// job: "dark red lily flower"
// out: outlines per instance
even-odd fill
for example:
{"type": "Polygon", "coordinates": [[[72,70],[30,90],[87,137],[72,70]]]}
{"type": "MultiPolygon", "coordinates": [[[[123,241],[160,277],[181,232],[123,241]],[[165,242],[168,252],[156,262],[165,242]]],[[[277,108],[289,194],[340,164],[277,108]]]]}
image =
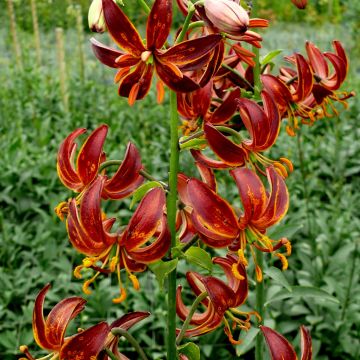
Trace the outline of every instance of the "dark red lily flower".
{"type": "MultiPolygon", "coordinates": [[[[248,330],[250,327],[250,314],[258,315],[254,312],[245,313],[236,309],[246,301],[248,294],[248,285],[245,267],[239,262],[236,256],[227,254],[226,258],[216,256],[213,260],[214,263],[220,265],[223,269],[227,279],[227,284],[218,278],[211,276],[204,276],[195,272],[189,272],[186,274],[187,280],[193,292],[197,296],[207,291],[207,297],[200,303],[207,309],[202,313],[195,313],[189,323],[195,327],[188,329],[185,333],[186,338],[205,334],[215,329],[224,324],[224,330],[232,344],[240,343],[234,339],[232,332],[237,328],[248,330]],[[245,317],[245,320],[238,317],[245,317]]],[[[189,310],[183,302],[181,294],[182,288],[180,285],[177,290],[176,303],[176,311],[180,319],[184,321],[189,314],[189,310]]]]}
{"type": "Polygon", "coordinates": [[[298,124],[297,115],[305,117],[308,117],[312,110],[301,105],[302,101],[310,95],[313,87],[313,74],[309,64],[301,54],[296,53],[294,56],[297,68],[295,81],[288,85],[275,76],[268,74],[262,75],[261,78],[264,88],[270,95],[276,103],[282,116],[287,118],[288,122],[286,129],[287,133],[291,136],[295,136],[295,133],[298,128],[298,124]]]}
{"type": "MultiPolygon", "coordinates": [[[[59,149],[57,159],[57,168],[59,177],[63,184],[70,189],[77,192],[81,192],[98,177],[100,165],[107,159],[103,151],[103,147],[108,129],[108,125],[101,125],[90,134],[82,146],[78,154],[76,161],[76,167],[72,164],[77,145],[75,141],[80,135],[86,132],[86,128],[79,128],[74,131],[64,140],[59,149]]],[[[124,159],[115,174],[109,179],[105,180],[102,196],[105,199],[120,199],[131,195],[136,188],[142,183],[144,179],[139,173],[143,166],[142,165],[140,155],[135,145],[128,143],[124,159]]]]}
{"type": "MultiPolygon", "coordinates": [[[[245,168],[238,168],[230,171],[238,186],[243,208],[243,213],[239,218],[229,203],[218,195],[205,184],[196,179],[189,180],[187,187],[189,203],[192,209],[191,218],[193,224],[203,242],[209,246],[217,248],[228,246],[230,250],[238,252],[239,259],[243,264],[248,265],[244,255],[248,243],[250,246],[250,250],[256,264],[253,249],[254,246],[261,251],[274,253],[282,262],[284,271],[288,265],[285,255],[274,252],[285,245],[288,256],[291,252],[290,242],[285,238],[275,241],[266,236],[266,230],[281,220],[287,212],[289,201],[289,196],[283,177],[272,167],[268,167],[266,171],[271,191],[267,192],[259,177],[252,170],[245,168]]],[[[261,282],[262,276],[261,269],[256,265],[257,279],[261,282]]]]}
{"type": "MultiPolygon", "coordinates": [[[[298,359],[294,349],[287,339],[277,332],[266,326],[261,326],[260,328],[265,338],[272,360],[296,360],[298,359]]],[[[306,327],[302,326],[300,327],[301,339],[301,360],[312,360],[312,341],[310,333],[306,327]]]]}
{"type": "Polygon", "coordinates": [[[96,56],[101,62],[108,66],[120,69],[114,79],[119,83],[119,95],[128,98],[130,105],[146,96],[150,88],[154,68],[158,76],[168,87],[177,92],[190,92],[199,88],[198,84],[188,77],[179,69],[183,66],[196,62],[210,52],[222,39],[222,35],[211,35],[177,44],[166,50],[163,47],[170,32],[172,20],[172,0],[156,0],[148,17],[146,31],[146,44],[144,45],[140,36],[132,23],[118,6],[111,0],[103,0],[103,11],[108,30],[113,39],[124,52],[109,48],[95,40],[91,39],[93,49],[96,56]]]}
{"type": "Polygon", "coordinates": [[[236,111],[238,106],[236,101],[240,96],[240,89],[237,88],[230,92],[224,93],[224,99],[219,99],[222,103],[212,101],[213,91],[213,83],[211,80],[206,86],[191,93],[177,93],[178,105],[178,111],[183,119],[183,128],[184,135],[188,135],[199,128],[202,122],[208,122],[214,124],[222,124],[228,121],[233,116],[236,111]]]}
{"type": "Polygon", "coordinates": [[[67,219],[67,228],[70,241],[77,251],[87,256],[83,261],[83,265],[77,266],[74,272],[75,277],[81,278],[80,271],[84,268],[91,268],[96,271],[95,275],[84,283],[83,289],[85,293],[90,293],[89,286],[102,273],[111,273],[116,271],[118,276],[121,296],[113,301],[120,302],[126,298],[126,292],[120,280],[120,274],[121,268],[125,270],[133,284],[135,289],[139,289],[139,283],[133,272],[141,272],[146,269],[146,265],[162,258],[166,253],[170,245],[170,237],[164,212],[165,202],[165,195],[163,189],[155,188],[149,191],[144,197],[124,230],[113,234],[108,233],[116,219],[105,219],[100,207],[101,197],[107,177],[100,176],[84,191],[79,210],[75,198],[69,201],[69,213],[67,219]],[[154,236],[156,240],[149,244],[154,236]],[[114,247],[114,253],[110,252],[114,247]]]}
{"type": "MultiPolygon", "coordinates": [[[[43,313],[43,307],[46,294],[50,287],[48,283],[40,292],[36,297],[33,315],[33,332],[36,343],[43,349],[53,353],[60,360],[69,359],[69,351],[71,348],[71,358],[74,359],[81,354],[81,359],[87,359],[96,358],[102,349],[106,338],[109,334],[108,325],[104,322],[99,323],[80,333],[70,337],[65,338],[65,333],[70,321],[76,317],[84,308],[86,301],[79,297],[70,297],[63,300],[53,307],[45,321],[43,313]]],[[[26,356],[30,360],[35,360],[29,352],[26,346],[21,346],[20,349],[26,356]]]]}
{"type": "MultiPolygon", "coordinates": [[[[286,178],[287,170],[282,163],[286,165],[291,172],[293,168],[291,162],[285,158],[280,158],[281,162],[268,159],[261,153],[272,147],[278,136],[280,128],[280,117],[278,109],[272,97],[265,90],[261,94],[263,102],[263,108],[255,102],[244,98],[237,99],[238,108],[243,122],[250,135],[250,139],[245,139],[241,138],[240,144],[236,144],[223,134],[214,126],[208,123],[204,124],[204,132],[210,148],[221,159],[221,163],[203,155],[200,151],[193,150],[192,153],[197,160],[204,163],[209,167],[217,168],[234,167],[239,167],[243,166],[247,163],[251,164],[259,171],[264,174],[264,172],[259,166],[259,164],[266,168],[271,165],[277,167],[286,178]]],[[[240,135],[233,130],[230,134],[235,134],[239,139],[240,135]]]]}

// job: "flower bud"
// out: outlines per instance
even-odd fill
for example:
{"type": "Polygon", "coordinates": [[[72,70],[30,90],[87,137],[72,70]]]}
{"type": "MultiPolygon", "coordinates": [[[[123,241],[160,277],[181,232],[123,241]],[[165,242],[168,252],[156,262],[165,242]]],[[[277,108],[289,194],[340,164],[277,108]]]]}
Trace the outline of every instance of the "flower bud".
{"type": "Polygon", "coordinates": [[[102,6],[102,0],[93,0],[90,6],[88,14],[88,21],[89,27],[92,32],[104,33],[107,30],[102,6]]]}
{"type": "Polygon", "coordinates": [[[236,2],[231,0],[205,0],[204,4],[206,16],[211,22],[220,32],[224,32],[231,35],[240,35],[244,33],[247,29],[249,25],[249,16],[245,9],[236,2]]]}
{"type": "Polygon", "coordinates": [[[291,0],[294,5],[299,9],[305,9],[307,5],[308,0],[291,0]]]}

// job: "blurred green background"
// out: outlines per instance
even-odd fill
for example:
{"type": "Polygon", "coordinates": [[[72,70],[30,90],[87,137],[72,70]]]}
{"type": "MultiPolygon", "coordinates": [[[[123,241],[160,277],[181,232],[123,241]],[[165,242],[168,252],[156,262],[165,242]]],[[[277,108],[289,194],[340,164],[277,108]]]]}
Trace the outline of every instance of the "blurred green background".
{"type": "MultiPolygon", "coordinates": [[[[146,169],[160,179],[166,179],[168,168],[168,107],[167,96],[163,105],[157,105],[154,92],[130,109],[125,99],[118,98],[112,70],[105,68],[94,58],[88,42],[87,19],[88,0],[34,0],[37,9],[39,36],[38,48],[34,33],[31,0],[13,0],[17,38],[15,44],[11,32],[7,0],[1,0],[0,61],[0,138],[2,152],[0,162],[0,359],[15,359],[20,344],[29,344],[35,349],[31,327],[33,301],[38,291],[49,281],[54,285],[45,302],[48,309],[63,297],[81,294],[81,282],[73,278],[71,269],[82,260],[68,242],[65,227],[56,217],[53,210],[58,203],[70,197],[71,193],[62,186],[56,175],[56,153],[61,140],[77,126],[93,129],[102,123],[110,124],[110,129],[105,149],[110,158],[121,159],[128,141],[134,142],[140,148],[146,169]],[[59,42],[62,36],[64,48],[59,42]]],[[[274,327],[299,346],[298,327],[303,323],[311,329],[314,345],[315,359],[360,359],[360,285],[359,281],[360,203],[360,104],[357,97],[349,100],[349,109],[336,117],[319,121],[312,127],[303,127],[297,138],[290,138],[282,131],[271,157],[286,156],[294,162],[295,170],[287,181],[291,196],[291,206],[285,221],[273,232],[291,239],[294,247],[286,277],[291,285],[314,286],[326,291],[337,299],[337,303],[324,300],[319,296],[303,298],[297,294],[283,301],[272,301],[267,308],[267,325],[274,327]]],[[[263,32],[262,56],[273,49],[283,49],[283,56],[298,50],[304,54],[304,40],[312,40],[323,50],[331,50],[331,40],[338,39],[342,41],[350,57],[350,73],[344,89],[360,91],[359,37],[360,1],[309,0],[308,11],[299,11],[287,0],[259,0],[260,15],[271,20],[270,28],[263,32]]],[[[124,305],[113,306],[110,299],[118,292],[114,279],[103,278],[98,281],[92,295],[86,297],[89,305],[73,325],[86,327],[104,319],[110,320],[130,310],[151,311],[153,316],[136,327],[132,333],[140,342],[151,359],[164,359],[165,295],[159,288],[152,274],[148,272],[140,276],[141,290],[138,294],[131,290],[124,305]]],[[[239,346],[236,350],[229,344],[223,330],[219,330],[200,339],[203,359],[232,359],[248,350],[243,359],[253,359],[252,347],[239,346]]],[[[115,215],[124,224],[131,213],[128,200],[105,204],[107,213],[115,215]]],[[[145,17],[134,0],[124,0],[126,13],[138,24],[143,24],[145,17]]],[[[282,287],[281,283],[266,278],[267,299],[271,300],[282,287]]],[[[226,196],[237,201],[236,189],[228,180],[219,178],[220,190],[227,186],[226,196]]],[[[188,154],[182,154],[181,171],[193,173],[188,154]]],[[[121,342],[120,346],[131,359],[136,358],[128,344],[121,342]]],[[[110,45],[108,34],[95,36],[110,45]]],[[[189,265],[181,264],[180,273],[184,274],[189,265]]],[[[255,303],[251,291],[248,303],[250,307],[255,303]]],[[[181,23],[182,16],[177,13],[176,22],[181,23]]]]}

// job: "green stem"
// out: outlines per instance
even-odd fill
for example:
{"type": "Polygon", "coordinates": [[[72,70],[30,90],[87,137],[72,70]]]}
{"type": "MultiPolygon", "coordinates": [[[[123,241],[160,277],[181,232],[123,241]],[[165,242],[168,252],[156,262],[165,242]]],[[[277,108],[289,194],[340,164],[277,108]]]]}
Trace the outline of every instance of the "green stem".
{"type": "MultiPolygon", "coordinates": [[[[258,327],[264,323],[265,309],[264,305],[265,301],[265,295],[264,280],[256,283],[256,310],[262,319],[257,321],[258,327]]],[[[255,98],[260,98],[261,85],[260,78],[261,71],[260,64],[260,56],[259,49],[254,46],[253,51],[255,55],[254,80],[254,92],[255,98]]],[[[263,336],[259,333],[256,338],[255,351],[255,360],[263,360],[264,347],[263,336]]],[[[264,254],[260,251],[256,249],[256,261],[258,266],[263,270],[264,260],[264,254]]],[[[254,12],[252,15],[255,16],[254,12]]]]}
{"type": "MultiPolygon", "coordinates": [[[[247,79],[242,76],[239,72],[228,65],[226,64],[222,64],[222,67],[230,71],[237,76],[253,91],[254,91],[254,88],[247,79]]],[[[255,73],[255,70],[254,71],[255,73]]]]}
{"type": "Polygon", "coordinates": [[[197,21],[192,23],[191,23],[188,28],[188,30],[191,30],[195,28],[202,27],[205,25],[204,21],[197,21]]]}
{"type": "MultiPolygon", "coordinates": [[[[170,157],[169,188],[169,191],[167,199],[167,218],[171,236],[171,248],[176,247],[176,223],[177,201],[177,177],[179,169],[179,155],[178,132],[178,123],[177,100],[176,92],[170,90],[170,150],[171,148],[170,157]]],[[[167,325],[168,329],[167,340],[167,359],[172,360],[176,359],[176,282],[177,274],[176,268],[168,275],[168,321],[167,325]]]]}
{"type": "Polygon", "coordinates": [[[179,345],[180,345],[181,342],[189,325],[192,318],[196,310],[199,305],[208,295],[208,293],[207,292],[203,292],[197,297],[192,305],[189,313],[185,320],[180,332],[176,339],[176,344],[179,345]]]}
{"type": "MultiPolygon", "coordinates": [[[[106,168],[111,166],[120,165],[122,164],[122,160],[110,160],[105,162],[103,162],[99,167],[98,173],[99,171],[99,173],[106,168]]],[[[151,181],[155,181],[160,183],[166,190],[169,187],[163,182],[158,180],[144,170],[140,170],[139,173],[141,175],[147,179],[151,181]]]]}
{"type": "Polygon", "coordinates": [[[235,130],[229,127],[223,126],[215,126],[217,130],[227,133],[233,136],[241,142],[243,139],[239,133],[235,130]]]}
{"type": "Polygon", "coordinates": [[[107,354],[111,359],[112,360],[119,360],[115,355],[110,349],[106,348],[105,351],[107,354]]]}
{"type": "Polygon", "coordinates": [[[118,336],[122,336],[126,338],[128,342],[132,345],[139,355],[141,360],[148,360],[148,359],[143,350],[140,346],[136,339],[129,333],[125,330],[119,327],[120,328],[115,328],[111,331],[113,335],[118,336]]]}
{"type": "Polygon", "coordinates": [[[199,130],[201,131],[198,131],[189,136],[184,139],[179,141],[179,144],[182,145],[186,143],[187,143],[187,142],[200,137],[200,136],[204,135],[204,131],[203,130],[199,130]]]}
{"type": "Polygon", "coordinates": [[[175,42],[175,44],[177,44],[183,41],[185,37],[187,31],[188,31],[191,20],[192,17],[195,11],[195,7],[189,0],[188,7],[188,13],[186,17],[184,22],[183,27],[175,42]]]}
{"type": "Polygon", "coordinates": [[[138,0],[139,5],[141,6],[146,13],[147,14],[149,14],[150,13],[150,9],[146,2],[144,1],[146,0],[138,0]]]}

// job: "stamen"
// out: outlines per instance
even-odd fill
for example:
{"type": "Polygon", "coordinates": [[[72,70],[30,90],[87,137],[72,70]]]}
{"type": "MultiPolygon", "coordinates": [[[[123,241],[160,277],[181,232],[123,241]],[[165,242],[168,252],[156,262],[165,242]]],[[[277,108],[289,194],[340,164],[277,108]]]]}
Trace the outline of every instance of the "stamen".
{"type": "Polygon", "coordinates": [[[120,289],[120,296],[117,298],[115,298],[111,301],[116,304],[123,302],[126,298],[127,296],[125,288],[122,285],[120,271],[120,265],[118,262],[117,267],[117,273],[118,281],[120,289]]]}
{"type": "Polygon", "coordinates": [[[280,157],[280,159],[279,160],[283,162],[286,165],[290,172],[293,172],[294,168],[292,162],[288,159],[284,157],[280,157]]]}
{"type": "Polygon", "coordinates": [[[73,272],[74,277],[78,279],[81,279],[82,278],[82,274],[80,273],[81,271],[84,267],[83,265],[80,265],[76,266],[73,272]]]}
{"type": "Polygon", "coordinates": [[[19,351],[27,356],[25,357],[27,358],[23,358],[19,359],[20,360],[22,359],[27,360],[35,360],[30,353],[27,346],[26,345],[22,345],[19,347],[19,351]]]}
{"type": "Polygon", "coordinates": [[[54,210],[56,214],[62,222],[63,220],[64,222],[65,215],[68,215],[69,210],[68,206],[68,202],[60,202],[55,208],[54,210]]]}
{"type": "Polygon", "coordinates": [[[116,256],[112,257],[112,258],[109,265],[109,270],[112,272],[114,272],[116,268],[116,266],[118,263],[118,256],[116,256]]]}
{"type": "Polygon", "coordinates": [[[239,263],[240,262],[233,264],[232,265],[232,272],[236,279],[237,278],[239,280],[243,280],[246,278],[240,274],[237,267],[239,263]]]}
{"type": "Polygon", "coordinates": [[[89,288],[90,285],[95,281],[98,276],[99,276],[100,272],[98,272],[90,279],[85,281],[83,285],[82,289],[85,294],[90,295],[92,292],[89,288]]]}
{"type": "Polygon", "coordinates": [[[291,255],[292,251],[292,247],[291,242],[287,239],[286,238],[287,242],[284,242],[284,245],[286,249],[286,255],[289,256],[291,255]]]}
{"type": "Polygon", "coordinates": [[[239,249],[238,252],[238,258],[239,256],[238,262],[242,264],[246,267],[248,266],[248,262],[246,258],[245,257],[243,249],[239,249]]]}
{"type": "Polygon", "coordinates": [[[277,256],[280,260],[282,264],[282,270],[285,271],[288,267],[288,263],[287,259],[284,255],[280,253],[276,253],[275,256],[277,256]]]}
{"type": "Polygon", "coordinates": [[[255,269],[257,282],[262,282],[263,278],[263,276],[261,268],[256,264],[256,265],[255,269]]]}
{"type": "Polygon", "coordinates": [[[225,325],[225,326],[224,330],[226,334],[227,335],[230,342],[231,343],[234,345],[238,345],[241,344],[241,340],[235,340],[233,337],[230,326],[226,318],[225,317],[223,318],[225,325]]]}

